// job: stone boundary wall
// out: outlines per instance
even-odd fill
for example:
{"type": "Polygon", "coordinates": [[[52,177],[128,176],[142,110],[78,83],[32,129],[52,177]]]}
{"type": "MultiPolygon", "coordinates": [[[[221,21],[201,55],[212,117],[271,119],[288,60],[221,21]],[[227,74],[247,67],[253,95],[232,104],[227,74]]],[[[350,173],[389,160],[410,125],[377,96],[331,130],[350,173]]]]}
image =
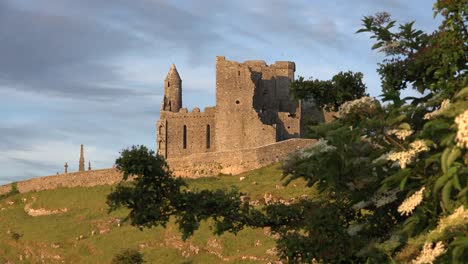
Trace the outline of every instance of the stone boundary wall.
{"type": "MultiPolygon", "coordinates": [[[[167,160],[168,163],[175,176],[194,178],[210,176],[216,176],[221,173],[224,174],[237,174],[262,167],[284,159],[292,152],[314,144],[317,140],[309,139],[294,138],[255,148],[232,151],[221,152],[201,153],[195,154],[181,158],[167,160]]],[[[88,187],[100,185],[110,185],[118,183],[122,180],[122,173],[113,167],[108,169],[104,169],[55,175],[35,178],[17,182],[17,187],[20,193],[53,189],[61,187],[88,187]]],[[[0,186],[0,194],[8,193],[11,189],[11,184],[0,186]]]]}
{"type": "MultiPolygon", "coordinates": [[[[122,173],[112,167],[108,169],[104,169],[70,173],[34,178],[27,180],[17,182],[17,187],[20,193],[23,193],[32,191],[47,190],[62,187],[94,186],[101,185],[109,185],[118,183],[122,178],[122,173]]],[[[0,194],[8,193],[11,189],[11,184],[10,184],[0,186],[0,194]]]]}
{"type": "Polygon", "coordinates": [[[311,145],[315,143],[316,139],[310,139],[294,138],[287,140],[278,142],[255,148],[231,151],[193,154],[182,158],[167,159],[168,164],[175,176],[187,177],[192,178],[211,176],[216,176],[221,173],[224,174],[236,174],[255,169],[277,162],[286,158],[288,154],[295,151],[311,145]]]}

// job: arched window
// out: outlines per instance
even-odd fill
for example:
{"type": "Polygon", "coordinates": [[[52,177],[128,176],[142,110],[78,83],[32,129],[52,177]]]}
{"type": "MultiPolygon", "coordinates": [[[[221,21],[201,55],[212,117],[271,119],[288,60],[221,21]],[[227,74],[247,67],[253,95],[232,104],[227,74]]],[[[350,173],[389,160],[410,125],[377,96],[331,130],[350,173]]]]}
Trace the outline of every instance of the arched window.
{"type": "Polygon", "coordinates": [[[170,82],[168,82],[168,87],[170,87],[170,82]]]}
{"type": "Polygon", "coordinates": [[[183,149],[186,149],[187,147],[187,127],[185,124],[183,127],[183,149]]]}
{"type": "Polygon", "coordinates": [[[206,148],[209,149],[211,144],[211,138],[210,125],[207,125],[206,130],[206,148]]]}

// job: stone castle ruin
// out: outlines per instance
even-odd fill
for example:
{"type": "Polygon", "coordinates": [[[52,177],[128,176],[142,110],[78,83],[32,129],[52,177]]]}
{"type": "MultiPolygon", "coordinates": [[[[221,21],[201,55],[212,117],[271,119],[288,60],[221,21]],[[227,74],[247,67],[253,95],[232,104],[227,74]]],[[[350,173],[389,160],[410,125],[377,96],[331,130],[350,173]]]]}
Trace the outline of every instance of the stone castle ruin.
{"type": "MultiPolygon", "coordinates": [[[[304,115],[315,114],[318,119],[323,118],[322,114],[310,104],[306,104],[299,100],[293,100],[290,95],[290,84],[294,79],[295,63],[287,61],[278,61],[271,65],[267,65],[264,61],[248,61],[241,63],[227,60],[220,55],[216,59],[216,107],[207,107],[201,112],[199,108],[195,108],[190,112],[182,106],[182,80],[173,63],[164,82],[164,96],[161,107],[160,118],[157,124],[157,153],[165,157],[171,167],[177,172],[184,166],[188,171],[182,171],[179,175],[189,174],[189,168],[195,166],[200,168],[190,172],[200,176],[221,173],[235,173],[257,167],[236,165],[237,168],[226,169],[233,156],[237,157],[235,153],[244,153],[289,140],[290,144],[280,144],[285,151],[293,146],[293,150],[311,144],[311,140],[300,139],[305,133],[304,115]]],[[[271,163],[283,158],[287,153],[280,154],[268,153],[268,148],[259,153],[271,163]]],[[[258,163],[259,158],[255,157],[252,161],[245,160],[244,163],[258,163]]],[[[236,161],[243,158],[239,156],[236,161]]]]}
{"type": "MultiPolygon", "coordinates": [[[[161,107],[160,118],[157,122],[157,153],[165,157],[170,168],[175,176],[190,177],[215,176],[219,174],[236,174],[265,166],[284,159],[289,153],[314,144],[315,140],[302,138],[305,134],[305,116],[312,117],[319,121],[328,120],[327,114],[304,102],[291,99],[289,92],[290,84],[294,79],[295,66],[294,62],[280,61],[268,66],[264,61],[248,61],[241,63],[227,60],[223,57],[216,57],[216,106],[205,108],[203,112],[197,107],[190,112],[182,106],[182,81],[176,68],[173,64],[164,82],[164,97],[161,107]]],[[[24,192],[53,189],[60,187],[91,186],[118,183],[122,178],[122,173],[114,168],[92,170],[90,161],[86,172],[83,145],[81,146],[78,172],[68,172],[68,162],[64,166],[66,173],[17,182],[18,191],[24,192]]],[[[0,195],[11,191],[11,184],[0,186],[0,195]]]]}

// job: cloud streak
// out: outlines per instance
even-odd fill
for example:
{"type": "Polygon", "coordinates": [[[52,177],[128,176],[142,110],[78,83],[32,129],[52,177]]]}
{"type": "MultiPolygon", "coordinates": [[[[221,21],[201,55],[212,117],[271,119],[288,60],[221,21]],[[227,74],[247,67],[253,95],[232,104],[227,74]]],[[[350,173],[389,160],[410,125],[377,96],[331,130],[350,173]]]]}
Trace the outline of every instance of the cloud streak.
{"type": "Polygon", "coordinates": [[[360,25],[362,16],[385,10],[406,21],[421,20],[424,28],[433,28],[431,4],[421,0],[413,2],[390,0],[382,1],[360,0],[351,2],[339,1],[309,1],[261,0],[257,1],[179,0],[43,0],[39,1],[17,0],[1,0],[0,5],[0,126],[0,183],[63,171],[63,162],[68,161],[73,167],[78,158],[80,144],[84,144],[91,159],[96,161],[94,168],[111,166],[120,149],[136,144],[143,144],[155,148],[155,122],[158,118],[163,89],[163,81],[171,63],[176,63],[183,80],[184,106],[190,108],[214,105],[215,83],[215,55],[225,55],[227,59],[241,61],[260,58],[270,63],[279,60],[296,61],[298,75],[327,79],[337,71],[355,70],[364,72],[366,81],[372,85],[370,93],[377,96],[379,79],[375,72],[376,64],[382,57],[370,51],[371,43],[365,34],[353,34],[360,25]]]}

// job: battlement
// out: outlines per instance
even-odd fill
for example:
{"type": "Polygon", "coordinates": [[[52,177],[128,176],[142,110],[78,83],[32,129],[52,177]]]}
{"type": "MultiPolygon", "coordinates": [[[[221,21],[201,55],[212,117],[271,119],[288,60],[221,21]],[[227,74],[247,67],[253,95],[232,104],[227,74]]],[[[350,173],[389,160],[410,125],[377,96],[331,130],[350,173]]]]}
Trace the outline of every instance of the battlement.
{"type": "Polygon", "coordinates": [[[181,86],[182,80],[173,64],[165,81],[165,96],[164,107],[157,125],[158,137],[158,153],[166,158],[183,157],[193,154],[255,148],[291,138],[300,137],[302,117],[301,104],[290,97],[290,84],[294,79],[295,63],[288,61],[277,61],[269,66],[264,60],[249,60],[242,62],[231,61],[222,56],[216,56],[216,106],[207,108],[202,112],[197,106],[191,111],[181,106],[181,86]]]}

